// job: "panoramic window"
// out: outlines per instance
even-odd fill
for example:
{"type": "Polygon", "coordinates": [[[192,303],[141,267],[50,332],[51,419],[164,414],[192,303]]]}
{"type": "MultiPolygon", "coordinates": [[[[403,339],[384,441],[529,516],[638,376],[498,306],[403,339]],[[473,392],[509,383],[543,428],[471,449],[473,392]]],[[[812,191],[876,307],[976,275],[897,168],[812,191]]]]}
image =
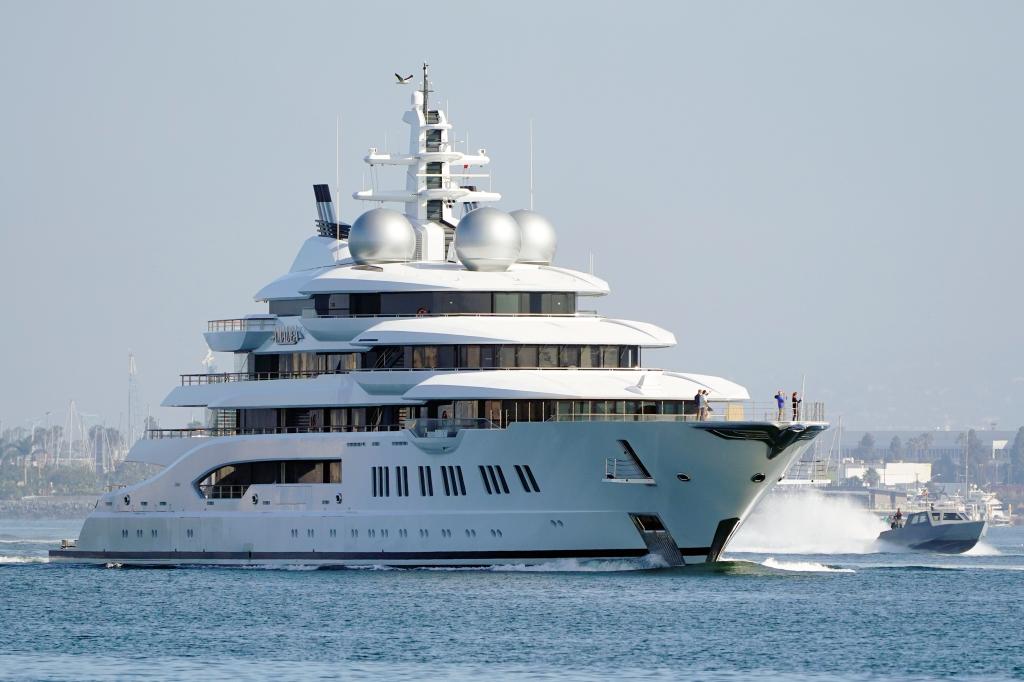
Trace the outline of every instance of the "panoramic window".
{"type": "Polygon", "coordinates": [[[341,460],[273,460],[235,463],[222,466],[209,473],[195,485],[202,496],[208,499],[241,499],[249,485],[287,484],[328,484],[341,482],[341,460]]]}
{"type": "MultiPolygon", "coordinates": [[[[576,294],[572,292],[489,292],[428,291],[420,292],[353,293],[349,294],[316,294],[311,302],[306,299],[296,304],[305,307],[315,307],[316,314],[331,316],[393,315],[413,316],[418,315],[474,314],[479,315],[571,315],[576,313],[576,294]]],[[[296,307],[293,314],[301,314],[301,307],[296,307]]]]}

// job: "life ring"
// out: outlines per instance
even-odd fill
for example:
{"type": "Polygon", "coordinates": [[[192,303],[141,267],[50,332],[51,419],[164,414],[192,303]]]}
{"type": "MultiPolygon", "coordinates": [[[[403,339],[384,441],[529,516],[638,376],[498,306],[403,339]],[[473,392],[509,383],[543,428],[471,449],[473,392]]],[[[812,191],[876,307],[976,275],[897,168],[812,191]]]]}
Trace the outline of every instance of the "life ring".
{"type": "Polygon", "coordinates": [[[258,494],[253,494],[251,497],[252,503],[253,505],[257,505],[259,501],[258,494]]]}
{"type": "Polygon", "coordinates": [[[335,498],[337,503],[340,504],[342,503],[342,495],[340,492],[336,494],[335,498]]]}
{"type": "Polygon", "coordinates": [[[129,494],[125,494],[123,499],[125,506],[130,505],[131,499],[129,494]]]}

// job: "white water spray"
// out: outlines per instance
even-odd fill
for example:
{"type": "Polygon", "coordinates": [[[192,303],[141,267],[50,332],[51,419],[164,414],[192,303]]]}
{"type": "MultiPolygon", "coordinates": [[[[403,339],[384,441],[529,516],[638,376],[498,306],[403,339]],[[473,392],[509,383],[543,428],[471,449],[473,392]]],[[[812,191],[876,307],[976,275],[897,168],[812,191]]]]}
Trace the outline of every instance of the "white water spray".
{"type": "Polygon", "coordinates": [[[799,561],[779,561],[773,557],[769,557],[760,565],[776,570],[799,572],[853,573],[855,573],[854,569],[846,568],[838,568],[815,562],[799,561]]]}
{"type": "Polygon", "coordinates": [[[813,491],[781,492],[767,496],[743,525],[728,547],[727,551],[782,554],[858,554],[878,551],[876,541],[879,533],[887,528],[886,524],[871,512],[845,497],[828,495],[813,491]]]}

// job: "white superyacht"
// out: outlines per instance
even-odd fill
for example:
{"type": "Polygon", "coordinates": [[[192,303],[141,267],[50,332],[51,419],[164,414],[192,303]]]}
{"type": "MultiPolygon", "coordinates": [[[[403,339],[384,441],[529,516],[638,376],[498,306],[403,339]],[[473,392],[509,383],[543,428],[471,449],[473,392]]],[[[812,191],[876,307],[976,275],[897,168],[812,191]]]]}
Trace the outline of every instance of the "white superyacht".
{"type": "Polygon", "coordinates": [[[409,153],[397,156],[371,149],[365,160],[372,168],[395,166],[405,170],[406,188],[394,191],[364,190],[352,196],[378,204],[348,225],[336,221],[327,185],[316,185],[317,233],[304,242],[290,270],[255,294],[268,313],[210,322],[205,338],[211,350],[236,354],[235,373],[185,375],[163,404],[211,410],[209,428],[149,431],[128,458],[162,467],[149,480],[103,494],[78,537],[49,552],[53,561],[147,565],[256,564],[462,566],[655,556],[659,565],[715,561],[756,503],[826,426],[819,405],[802,415],[753,406],[745,388],[719,377],[644,367],[643,349],[674,346],[674,335],[652,324],[604,317],[581,307],[610,291],[607,283],[592,275],[552,265],[557,240],[551,223],[534,211],[480,207],[501,197],[477,187],[487,152],[456,151],[446,111],[430,104],[427,67],[403,119],[410,127],[409,153]]]}

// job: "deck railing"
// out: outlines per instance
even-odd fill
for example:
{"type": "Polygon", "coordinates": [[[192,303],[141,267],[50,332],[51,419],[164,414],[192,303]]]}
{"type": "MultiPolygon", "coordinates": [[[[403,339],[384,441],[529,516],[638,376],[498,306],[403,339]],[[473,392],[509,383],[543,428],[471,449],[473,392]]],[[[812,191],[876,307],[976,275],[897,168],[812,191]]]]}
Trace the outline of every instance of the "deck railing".
{"type": "Polygon", "coordinates": [[[362,368],[335,370],[321,370],[270,372],[206,373],[180,375],[182,386],[228,383],[247,381],[257,381],[287,379],[304,379],[327,375],[369,372],[466,372],[531,370],[594,371],[662,371],[656,368],[646,367],[479,367],[446,368],[440,367],[413,368],[400,367],[384,367],[380,368],[362,368]]]}
{"type": "Polygon", "coordinates": [[[146,438],[152,440],[175,438],[220,437],[247,435],[264,435],[314,433],[354,433],[391,432],[404,430],[402,425],[323,426],[250,428],[208,428],[204,427],[192,428],[150,429],[146,431],[146,438]]]}
{"type": "Polygon", "coordinates": [[[700,413],[696,408],[681,414],[629,413],[602,413],[594,412],[553,414],[546,421],[748,421],[789,423],[802,422],[818,422],[825,421],[825,413],[824,402],[815,402],[802,405],[795,415],[790,405],[780,411],[775,404],[735,401],[729,402],[711,401],[706,413],[700,413]]]}
{"type": "Polygon", "coordinates": [[[260,331],[273,331],[277,324],[277,317],[268,317],[266,318],[243,318],[212,320],[208,322],[208,332],[237,332],[260,331]]]}
{"type": "Polygon", "coordinates": [[[468,429],[494,429],[500,427],[489,420],[480,418],[463,418],[447,419],[421,418],[406,421],[404,427],[408,429],[417,437],[454,437],[458,431],[468,429]]]}
{"type": "Polygon", "coordinates": [[[248,485],[228,485],[208,484],[198,486],[201,492],[206,499],[240,499],[248,488],[248,485]]]}
{"type": "Polygon", "coordinates": [[[437,317],[545,317],[561,318],[584,317],[589,318],[602,316],[595,310],[578,310],[574,312],[562,313],[531,313],[527,312],[513,313],[436,312],[414,313],[351,313],[338,311],[334,312],[322,313],[309,312],[303,317],[322,318],[383,318],[387,319],[396,318],[437,317]]]}
{"type": "MultiPolygon", "coordinates": [[[[511,414],[495,421],[481,418],[429,419],[424,418],[407,420],[402,424],[274,427],[260,428],[205,428],[151,429],[146,431],[146,438],[152,440],[171,438],[211,437],[312,433],[357,433],[394,432],[409,429],[416,437],[441,436],[453,436],[458,430],[504,428],[519,421],[511,414]]],[[[738,402],[712,402],[706,415],[696,412],[680,414],[628,413],[605,413],[595,412],[555,414],[535,421],[560,422],[608,421],[617,422],[675,422],[679,421],[738,422],[742,421],[788,423],[825,421],[824,402],[809,403],[795,416],[790,408],[785,408],[781,416],[775,404],[738,402]]],[[[526,424],[532,420],[520,420],[526,424]]]]}

